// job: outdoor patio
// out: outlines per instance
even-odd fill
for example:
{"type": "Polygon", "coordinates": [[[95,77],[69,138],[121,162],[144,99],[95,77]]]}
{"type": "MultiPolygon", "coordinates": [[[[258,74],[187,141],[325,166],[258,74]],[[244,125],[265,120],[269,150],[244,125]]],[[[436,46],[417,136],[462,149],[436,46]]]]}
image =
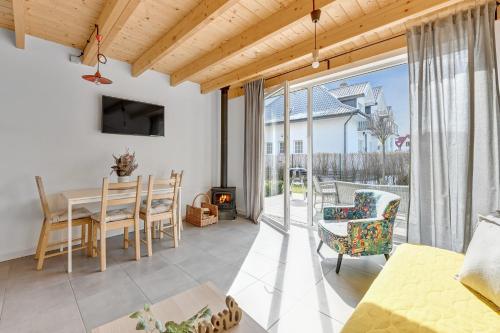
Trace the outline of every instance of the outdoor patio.
{"type": "MultiPolygon", "coordinates": [[[[299,225],[304,225],[308,223],[307,214],[307,200],[302,193],[292,193],[290,200],[290,219],[292,224],[299,225]]],[[[267,216],[279,221],[283,221],[284,203],[284,194],[266,197],[265,196],[264,205],[264,211],[267,216]]],[[[403,211],[401,211],[396,220],[394,230],[394,241],[398,243],[406,242],[407,226],[406,211],[404,211],[404,205],[402,205],[403,211]]],[[[321,209],[320,199],[318,198],[314,205],[313,214],[313,221],[315,225],[317,221],[323,219],[323,213],[321,209]]],[[[332,203],[325,203],[324,207],[332,206],[332,203]]],[[[350,204],[347,202],[342,202],[339,204],[350,204]]]]}

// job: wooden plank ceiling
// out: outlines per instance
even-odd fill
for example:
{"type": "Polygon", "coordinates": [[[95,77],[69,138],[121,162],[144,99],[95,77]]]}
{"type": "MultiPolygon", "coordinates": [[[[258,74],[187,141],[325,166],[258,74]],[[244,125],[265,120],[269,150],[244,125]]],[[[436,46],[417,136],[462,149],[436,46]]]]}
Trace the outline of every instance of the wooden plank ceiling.
{"type": "MultiPolygon", "coordinates": [[[[138,76],[149,69],[170,75],[172,86],[189,80],[200,84],[202,92],[209,92],[225,86],[240,87],[243,82],[257,77],[274,78],[295,71],[311,73],[306,67],[310,65],[313,45],[314,27],[309,17],[313,0],[0,0],[0,27],[16,31],[14,46],[24,48],[24,35],[27,34],[83,50],[82,62],[87,65],[95,65],[96,45],[93,38],[88,39],[97,23],[104,37],[102,48],[107,57],[130,63],[132,75],[138,76]]],[[[322,9],[322,16],[317,28],[322,64],[317,71],[324,71],[332,62],[324,60],[348,55],[361,49],[398,38],[397,42],[381,44],[390,48],[401,47],[402,35],[410,22],[427,17],[444,9],[451,10],[475,1],[451,0],[316,0],[316,5],[322,9]]],[[[359,54],[371,55],[369,50],[359,54]]],[[[375,51],[381,53],[380,47],[375,51]]],[[[345,59],[337,61],[344,63],[345,59]]]]}

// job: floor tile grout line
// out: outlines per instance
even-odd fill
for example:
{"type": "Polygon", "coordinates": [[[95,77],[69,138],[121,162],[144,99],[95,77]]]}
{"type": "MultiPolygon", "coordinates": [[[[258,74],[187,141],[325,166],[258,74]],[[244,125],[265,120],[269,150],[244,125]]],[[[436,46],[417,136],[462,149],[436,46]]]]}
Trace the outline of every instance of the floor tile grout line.
{"type": "Polygon", "coordinates": [[[324,315],[330,318],[338,323],[343,326],[345,325],[345,322],[343,322],[329,314],[322,311],[318,309],[315,309],[315,310],[324,315]]]}
{"type": "Polygon", "coordinates": [[[72,280],[69,278],[69,274],[72,274],[70,273],[66,273],[68,276],[68,278],[69,284],[73,294],[74,299],[78,309],[80,316],[80,318],[84,327],[86,332],[90,331],[89,330],[84,320],[82,312],[75,292],[73,287],[72,280]]]}
{"type": "Polygon", "coordinates": [[[153,302],[152,301],[145,293],[144,291],[131,275],[127,272],[125,268],[120,265],[119,267],[127,276],[139,290],[141,293],[145,298],[148,302],[148,303],[152,305],[153,302]]]}
{"type": "Polygon", "coordinates": [[[5,309],[5,304],[7,297],[7,292],[8,292],[7,288],[10,278],[12,263],[9,263],[8,269],[7,276],[5,280],[4,295],[2,301],[2,305],[0,313],[0,321],[2,320],[5,309]]]}
{"type": "MultiPolygon", "coordinates": [[[[302,236],[293,238],[292,236],[286,240],[278,240],[261,227],[259,232],[248,234],[243,230],[239,230],[234,236],[238,237],[242,236],[241,242],[237,243],[229,242],[227,252],[241,251],[241,255],[232,255],[228,260],[224,260],[224,265],[229,271],[224,270],[219,274],[226,275],[221,279],[217,278],[216,274],[207,272],[202,273],[205,276],[212,276],[214,281],[219,281],[224,291],[229,291],[230,285],[237,281],[240,274],[246,274],[245,283],[239,284],[244,287],[233,294],[236,295],[247,292],[249,288],[256,287],[257,281],[270,287],[283,295],[287,294],[292,297],[292,302],[288,308],[283,313],[279,313],[277,317],[270,324],[266,323],[267,328],[271,329],[288,322],[290,318],[289,313],[298,307],[308,295],[319,284],[323,282],[327,284],[335,283],[335,279],[331,280],[326,277],[333,273],[335,266],[328,263],[323,264],[321,258],[314,256],[315,260],[303,261],[303,256],[295,251],[289,254],[289,258],[284,262],[280,260],[273,254],[275,243],[283,244],[285,243],[299,245],[303,242],[302,236]],[[301,293],[290,292],[289,288],[285,284],[279,287],[275,287],[272,277],[279,268],[291,265],[313,265],[314,271],[319,273],[322,277],[311,286],[307,285],[307,292],[301,293]],[[253,274],[248,271],[258,272],[262,270],[258,265],[252,269],[246,270],[242,268],[246,258],[252,254],[256,254],[260,258],[269,262],[269,266],[275,266],[265,274],[253,274]],[[266,231],[263,236],[262,231],[266,231]],[[316,265],[321,262],[320,266],[316,265]]],[[[168,252],[169,249],[163,247],[157,252],[160,256],[161,261],[177,269],[196,284],[201,284],[203,280],[203,276],[197,279],[193,275],[199,275],[196,270],[192,271],[191,266],[185,268],[191,271],[190,273],[182,267],[181,263],[194,255],[182,252],[168,252]],[[168,254],[177,254],[172,257],[168,254]],[[176,260],[179,258],[183,260],[176,260]]],[[[212,252],[209,246],[211,243],[224,242],[225,237],[218,237],[219,232],[223,232],[224,236],[229,232],[236,231],[226,225],[224,228],[220,228],[209,235],[210,240],[203,243],[207,249],[197,247],[199,250],[209,253],[212,257],[219,258],[224,258],[224,251],[223,247],[212,252]]],[[[132,280],[134,285],[139,289],[145,300],[152,302],[145,292],[147,290],[145,284],[140,285],[141,275],[136,275],[134,270],[125,264],[117,261],[119,270],[129,279],[132,280]]],[[[379,265],[379,261],[376,260],[365,265],[356,266],[356,261],[346,267],[345,266],[347,275],[357,274],[370,277],[377,276],[375,267],[372,263],[379,265]]],[[[86,313],[84,307],[80,308],[80,304],[76,296],[77,285],[72,276],[65,273],[64,280],[69,280],[73,295],[76,302],[81,320],[85,329],[88,329],[87,325],[83,320],[82,310],[86,313]]],[[[329,313],[323,309],[316,307],[310,307],[311,314],[318,313],[343,326],[345,320],[335,318],[337,312],[329,313]]],[[[194,236],[191,241],[182,242],[189,246],[188,251],[193,247],[197,248],[196,239],[202,239],[203,232],[196,231],[189,234],[194,236]]],[[[11,303],[7,301],[7,297],[3,297],[1,304],[2,308],[0,312],[0,321],[5,315],[9,316],[11,312],[4,308],[11,303]]],[[[8,280],[17,275],[17,263],[15,273],[10,266],[6,275],[8,280]]],[[[10,291],[7,285],[5,287],[5,296],[10,291]]],[[[330,261],[335,260],[336,256],[326,258],[330,261]]],[[[366,284],[364,277],[360,283],[366,284]]],[[[339,288],[344,290],[344,284],[339,288]]],[[[308,259],[310,255],[306,252],[308,259]]],[[[384,266],[385,262],[379,266],[384,266]]],[[[251,264],[248,268],[253,268],[251,264]]],[[[142,271],[142,264],[140,268],[142,271]]]]}
{"type": "MultiPolygon", "coordinates": [[[[251,286],[257,283],[258,282],[263,282],[254,276],[243,270],[239,269],[238,270],[238,272],[242,271],[247,274],[251,277],[255,279],[257,281],[254,281],[249,285],[243,288],[236,293],[238,294],[242,292],[251,286]]],[[[173,264],[197,283],[201,285],[201,283],[198,279],[193,276],[188,272],[183,269],[182,268],[181,266],[177,264],[173,264]]],[[[235,266],[236,268],[239,268],[232,264],[227,264],[227,266],[235,266]]]]}

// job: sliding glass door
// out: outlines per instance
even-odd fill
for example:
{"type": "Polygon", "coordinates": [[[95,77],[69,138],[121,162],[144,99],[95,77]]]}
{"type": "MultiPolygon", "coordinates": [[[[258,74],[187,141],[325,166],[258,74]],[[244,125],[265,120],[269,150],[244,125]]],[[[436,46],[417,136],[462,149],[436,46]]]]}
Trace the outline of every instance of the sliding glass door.
{"type": "Polygon", "coordinates": [[[409,150],[410,145],[407,76],[407,64],[401,64],[394,66],[387,66],[372,72],[365,72],[355,76],[340,76],[335,79],[327,79],[291,86],[287,83],[267,94],[265,100],[265,188],[264,219],[281,229],[288,230],[290,224],[312,226],[322,217],[325,206],[352,204],[353,192],[358,189],[376,189],[394,193],[402,198],[395,226],[395,239],[403,241],[406,237],[406,215],[408,210],[409,150]],[[382,118],[387,125],[387,134],[381,137],[374,121],[375,117],[382,118]]]}
{"type": "Polygon", "coordinates": [[[289,150],[289,111],[289,88],[288,83],[287,83],[265,96],[264,153],[264,207],[262,219],[276,227],[285,231],[289,230],[289,176],[287,171],[289,167],[289,157],[287,153],[289,150]]]}
{"type": "Polygon", "coordinates": [[[264,186],[264,209],[262,217],[265,221],[285,231],[289,229],[290,223],[308,225],[312,223],[312,176],[309,171],[312,165],[308,153],[312,149],[311,136],[311,88],[291,90],[287,81],[284,85],[269,93],[265,96],[264,159],[265,163],[264,186]]]}
{"type": "Polygon", "coordinates": [[[289,202],[291,223],[305,225],[310,220],[308,216],[308,208],[309,202],[308,185],[310,182],[308,178],[309,171],[308,162],[308,155],[310,150],[308,146],[309,138],[308,117],[310,105],[309,91],[306,87],[296,90],[291,89],[290,96],[290,103],[289,114],[290,120],[289,127],[290,137],[289,141],[290,145],[288,152],[289,158],[289,165],[288,174],[290,178],[289,202]]]}

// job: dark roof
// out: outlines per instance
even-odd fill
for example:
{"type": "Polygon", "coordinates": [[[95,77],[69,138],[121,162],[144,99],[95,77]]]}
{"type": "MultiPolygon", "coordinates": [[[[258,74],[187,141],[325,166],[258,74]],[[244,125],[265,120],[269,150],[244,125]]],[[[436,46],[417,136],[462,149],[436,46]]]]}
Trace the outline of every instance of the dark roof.
{"type": "Polygon", "coordinates": [[[343,83],[339,86],[335,88],[330,88],[329,90],[336,98],[341,99],[347,98],[349,97],[353,97],[366,94],[367,88],[369,84],[368,82],[364,82],[362,83],[354,84],[350,85],[343,83]]]}
{"type": "MultiPolygon", "coordinates": [[[[321,86],[313,87],[313,117],[318,117],[349,114],[357,110],[357,109],[351,106],[344,104],[327,91],[326,87],[321,86]]],[[[301,90],[290,93],[290,120],[307,119],[307,92],[306,88],[301,90]]],[[[283,121],[284,119],[283,113],[284,109],[284,99],[283,95],[279,95],[269,102],[265,103],[265,122],[267,123],[283,121]]]]}

